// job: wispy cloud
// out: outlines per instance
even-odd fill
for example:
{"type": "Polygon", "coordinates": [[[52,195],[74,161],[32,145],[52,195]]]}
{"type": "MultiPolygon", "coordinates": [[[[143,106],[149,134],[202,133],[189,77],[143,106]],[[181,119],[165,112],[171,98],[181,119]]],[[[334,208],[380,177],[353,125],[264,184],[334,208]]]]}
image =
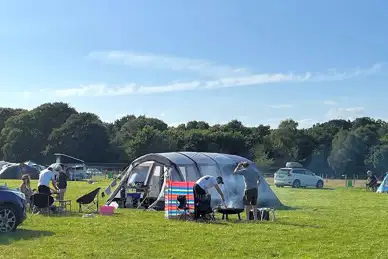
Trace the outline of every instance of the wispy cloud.
{"type": "Polygon", "coordinates": [[[22,97],[25,99],[27,99],[31,97],[32,93],[29,91],[23,91],[22,93],[22,97]]]}
{"type": "Polygon", "coordinates": [[[319,121],[312,119],[302,119],[297,121],[298,123],[299,128],[309,128],[313,126],[315,124],[319,122],[319,121]]]}
{"type": "Polygon", "coordinates": [[[332,100],[326,100],[325,102],[324,100],[324,105],[334,106],[338,104],[338,103],[332,100]]]}
{"type": "MultiPolygon", "coordinates": [[[[298,128],[300,129],[313,127],[312,126],[317,123],[319,122],[317,120],[306,118],[308,119],[301,119],[297,120],[297,119],[294,121],[298,122],[298,128]]],[[[262,123],[265,125],[269,125],[272,128],[278,128],[278,127],[280,123],[289,118],[271,118],[273,119],[269,119],[262,123]]]]}
{"type": "Polygon", "coordinates": [[[219,64],[218,63],[205,60],[171,56],[167,55],[161,55],[150,53],[138,53],[130,51],[100,51],[98,52],[91,52],[88,56],[90,59],[97,60],[104,63],[111,64],[126,65],[126,66],[149,69],[156,69],[186,72],[193,72],[205,76],[210,76],[215,78],[233,75],[246,75],[250,74],[247,68],[239,67],[235,67],[219,64]]]}
{"type": "Polygon", "coordinates": [[[364,116],[365,107],[361,106],[357,107],[343,108],[334,108],[329,110],[326,115],[328,119],[345,119],[354,120],[355,118],[364,116]]]}
{"type": "Polygon", "coordinates": [[[175,82],[167,84],[153,85],[143,85],[135,83],[132,83],[119,86],[113,86],[105,84],[97,84],[83,85],[73,88],[54,90],[55,95],[58,97],[81,96],[116,96],[123,95],[146,94],[150,94],[181,91],[204,90],[231,87],[256,86],[274,83],[297,83],[323,81],[335,81],[344,80],[360,76],[373,74],[379,72],[381,68],[381,64],[376,64],[369,68],[365,69],[358,69],[354,71],[339,73],[333,73],[333,69],[325,73],[315,73],[307,72],[303,74],[287,73],[261,74],[254,74],[246,76],[223,77],[216,80],[197,80],[185,82],[175,82]]]}
{"type": "Polygon", "coordinates": [[[284,109],[291,108],[294,106],[291,104],[279,104],[275,105],[268,105],[268,107],[275,109],[284,109]]]}

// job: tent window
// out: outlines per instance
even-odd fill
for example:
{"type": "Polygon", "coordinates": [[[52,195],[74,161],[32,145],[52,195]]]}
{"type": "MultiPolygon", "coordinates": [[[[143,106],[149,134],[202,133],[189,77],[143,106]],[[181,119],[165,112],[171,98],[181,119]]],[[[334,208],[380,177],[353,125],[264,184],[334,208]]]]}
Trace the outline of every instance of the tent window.
{"type": "Polygon", "coordinates": [[[195,181],[200,178],[200,176],[198,172],[194,166],[180,166],[179,168],[183,175],[186,181],[192,182],[190,181],[195,181]]]}
{"type": "Polygon", "coordinates": [[[161,166],[155,166],[153,175],[156,176],[158,176],[159,178],[161,171],[161,166]]]}
{"type": "Polygon", "coordinates": [[[128,181],[128,185],[136,182],[140,182],[144,183],[144,182],[146,179],[149,169],[149,165],[145,166],[141,166],[141,165],[136,167],[132,170],[132,174],[128,181]]]}
{"type": "Polygon", "coordinates": [[[180,166],[179,169],[181,172],[184,178],[187,179],[186,172],[186,170],[184,166],[180,166]]]}
{"type": "Polygon", "coordinates": [[[161,187],[160,180],[160,176],[161,166],[155,166],[153,170],[153,175],[152,173],[151,178],[148,185],[150,186],[150,190],[149,195],[151,197],[158,197],[158,196],[160,192],[160,185],[161,187]]]}
{"type": "Polygon", "coordinates": [[[209,165],[200,165],[199,167],[203,176],[208,175],[217,177],[218,175],[219,177],[219,174],[217,166],[209,165]]]}
{"type": "Polygon", "coordinates": [[[182,181],[182,180],[179,174],[176,170],[173,169],[171,173],[171,177],[170,175],[172,181],[182,181]]]}

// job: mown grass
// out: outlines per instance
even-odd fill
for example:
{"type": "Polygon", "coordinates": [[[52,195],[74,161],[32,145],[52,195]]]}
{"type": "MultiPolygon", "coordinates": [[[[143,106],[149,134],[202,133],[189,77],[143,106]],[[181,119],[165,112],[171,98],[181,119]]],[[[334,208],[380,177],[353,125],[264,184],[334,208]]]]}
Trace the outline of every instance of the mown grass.
{"type": "MultiPolygon", "coordinates": [[[[260,222],[251,224],[233,221],[226,223],[206,224],[165,220],[162,212],[145,212],[137,210],[120,209],[114,216],[97,216],[93,218],[82,218],[82,213],[68,216],[49,217],[31,214],[17,232],[0,238],[0,258],[170,258],[315,258],[386,258],[385,248],[388,244],[388,228],[386,224],[388,217],[388,195],[368,192],[362,189],[337,187],[335,190],[327,189],[322,190],[310,189],[272,188],[283,203],[294,208],[293,210],[277,211],[277,220],[273,222],[260,222]]],[[[82,182],[70,182],[68,197],[74,199],[98,186],[105,187],[108,182],[103,182],[92,185],[82,182]]],[[[17,186],[18,181],[7,181],[8,186],[17,186]]]]}

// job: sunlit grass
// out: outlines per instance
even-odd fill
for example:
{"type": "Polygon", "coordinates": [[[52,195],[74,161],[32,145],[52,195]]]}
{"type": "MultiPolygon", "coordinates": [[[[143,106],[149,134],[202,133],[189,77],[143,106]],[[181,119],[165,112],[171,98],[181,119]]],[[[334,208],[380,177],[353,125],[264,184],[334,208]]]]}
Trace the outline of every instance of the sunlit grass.
{"type": "MultiPolygon", "coordinates": [[[[165,220],[163,212],[145,212],[137,210],[120,209],[114,216],[97,216],[93,218],[82,218],[82,213],[64,217],[48,217],[37,215],[29,217],[16,233],[1,237],[0,248],[0,258],[163,258],[272,258],[276,257],[289,258],[386,258],[385,248],[388,244],[388,228],[385,223],[388,219],[388,195],[368,192],[362,189],[340,188],[333,190],[278,188],[272,188],[284,204],[296,208],[293,210],[277,211],[277,220],[273,222],[264,222],[249,224],[234,221],[217,224],[203,224],[165,220]]],[[[91,184],[83,182],[70,182],[68,197],[73,200],[97,187],[106,187],[108,181],[91,184]]],[[[8,186],[18,186],[19,181],[7,181],[8,186]]],[[[334,184],[343,186],[343,182],[334,184]]]]}

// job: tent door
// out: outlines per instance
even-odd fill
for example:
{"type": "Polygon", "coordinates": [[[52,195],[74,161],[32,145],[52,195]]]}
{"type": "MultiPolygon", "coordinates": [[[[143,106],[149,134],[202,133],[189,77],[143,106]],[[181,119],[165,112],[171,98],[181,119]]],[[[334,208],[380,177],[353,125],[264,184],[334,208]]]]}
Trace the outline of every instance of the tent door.
{"type": "Polygon", "coordinates": [[[158,163],[154,163],[150,174],[148,178],[147,185],[149,186],[148,197],[151,199],[155,199],[159,196],[163,183],[164,178],[163,177],[163,171],[164,167],[163,165],[158,163]]]}

